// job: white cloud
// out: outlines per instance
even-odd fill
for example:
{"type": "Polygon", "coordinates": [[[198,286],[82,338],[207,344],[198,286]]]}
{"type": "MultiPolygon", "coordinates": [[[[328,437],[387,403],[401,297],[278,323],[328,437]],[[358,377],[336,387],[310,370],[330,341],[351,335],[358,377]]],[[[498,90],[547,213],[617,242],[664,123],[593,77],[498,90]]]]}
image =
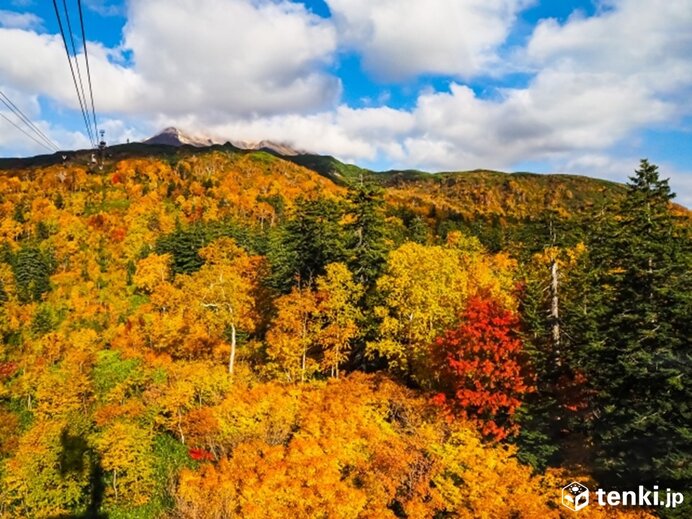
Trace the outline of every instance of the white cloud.
{"type": "Polygon", "coordinates": [[[441,74],[456,77],[469,77],[487,72],[498,60],[496,51],[505,41],[519,11],[533,2],[524,0],[390,0],[326,0],[334,17],[343,45],[358,50],[362,55],[366,69],[375,76],[387,80],[396,80],[424,74],[441,74]]]}
{"type": "Polygon", "coordinates": [[[85,4],[87,8],[100,15],[106,17],[117,16],[121,16],[125,14],[125,10],[122,4],[118,1],[112,2],[108,0],[85,0],[85,4]]]}
{"type": "MultiPolygon", "coordinates": [[[[40,34],[30,31],[0,28],[0,87],[10,88],[22,92],[24,97],[44,96],[55,100],[60,108],[79,109],[79,103],[77,99],[62,40],[60,35],[40,34]]],[[[108,59],[108,51],[99,45],[90,44],[89,48],[95,94],[99,109],[104,111],[121,110],[134,101],[140,100],[147,89],[144,83],[135,71],[113,63],[108,59]]],[[[79,54],[79,59],[84,68],[83,55],[79,54]]]]}
{"type": "MultiPolygon", "coordinates": [[[[336,35],[330,23],[308,12],[303,6],[285,1],[257,0],[130,0],[121,52],[132,51],[135,65],[128,68],[119,64],[115,51],[93,44],[89,47],[95,93],[100,110],[134,114],[141,116],[160,114],[175,116],[194,113],[216,121],[240,116],[311,112],[331,106],[339,98],[341,86],[337,78],[322,71],[336,49],[336,35]]],[[[75,108],[76,100],[60,36],[38,34],[34,32],[0,28],[0,75],[11,85],[34,94],[46,95],[75,108]]]]}
{"type": "Polygon", "coordinates": [[[676,193],[676,197],[673,201],[688,208],[692,208],[692,171],[681,171],[673,166],[668,166],[662,163],[661,172],[663,178],[669,178],[672,191],[676,193]]]}
{"type": "MultiPolygon", "coordinates": [[[[113,116],[106,124],[111,142],[139,138],[162,127],[176,125],[188,131],[236,140],[273,140],[347,160],[390,167],[447,170],[483,168],[510,169],[521,163],[539,163],[555,170],[626,180],[638,161],[632,141],[643,128],[672,129],[692,113],[692,2],[686,1],[613,0],[593,16],[575,15],[562,23],[547,19],[538,24],[525,47],[513,51],[510,64],[498,56],[519,10],[530,3],[524,0],[369,0],[327,0],[335,19],[321,19],[300,4],[279,0],[130,0],[122,45],[112,50],[92,42],[89,47],[98,110],[113,116]],[[423,90],[413,108],[406,110],[384,106],[355,109],[340,102],[340,80],[327,71],[340,49],[359,51],[369,71],[388,81],[428,73],[452,76],[448,91],[423,90]],[[496,91],[492,97],[480,96],[462,82],[465,77],[498,73],[511,67],[531,74],[526,86],[496,91]]],[[[26,30],[0,28],[0,79],[33,99],[39,94],[56,100],[59,107],[77,107],[60,37],[26,30]]],[[[692,188],[684,173],[671,167],[673,187],[690,200],[692,188]]],[[[375,104],[386,104],[386,95],[375,104]]],[[[664,158],[648,157],[663,164],[664,158]]]]}
{"type": "Polygon", "coordinates": [[[124,47],[133,51],[136,71],[147,86],[143,102],[135,103],[139,109],[176,115],[188,113],[204,114],[211,119],[218,114],[223,118],[233,115],[268,114],[287,112],[307,112],[332,105],[341,93],[338,79],[321,71],[322,67],[329,62],[336,47],[336,35],[330,23],[310,13],[301,5],[285,1],[255,0],[251,2],[245,0],[130,0],[124,47]]]}
{"type": "Polygon", "coordinates": [[[689,63],[692,52],[692,4],[687,0],[669,0],[665,2],[652,2],[648,0],[618,0],[611,3],[613,8],[597,16],[588,18],[574,17],[562,25],[551,19],[539,23],[526,49],[526,58],[531,65],[541,68],[559,63],[566,68],[587,69],[593,73],[608,73],[617,77],[631,78],[646,88],[651,88],[660,93],[675,93],[681,88],[688,88],[692,81],[692,68],[689,63]]]}
{"type": "MultiPolygon", "coordinates": [[[[31,130],[26,128],[20,119],[9,110],[2,100],[0,100],[0,112],[3,116],[0,120],[0,156],[30,154],[47,153],[46,147],[40,144],[15,128],[12,123],[18,126],[35,139],[41,140],[31,130]]],[[[40,114],[40,107],[37,97],[23,95],[18,91],[7,88],[0,83],[0,89],[15,106],[31,120],[36,120],[40,114]]],[[[49,124],[44,121],[40,121],[35,125],[46,134],[50,134],[49,124]]]]}
{"type": "Polygon", "coordinates": [[[129,121],[125,121],[120,119],[109,118],[99,123],[99,129],[105,131],[105,137],[108,142],[115,144],[121,144],[129,141],[134,142],[141,141],[151,136],[151,128],[144,129],[137,125],[133,124],[129,121]]]}
{"type": "MultiPolygon", "coordinates": [[[[238,119],[211,125],[206,121],[194,115],[176,118],[162,118],[159,123],[160,127],[171,125],[187,129],[194,133],[210,135],[218,140],[251,141],[269,140],[288,144],[300,150],[336,155],[346,160],[352,161],[376,158],[379,141],[373,141],[355,132],[349,131],[342,123],[343,119],[348,119],[354,110],[345,106],[336,110],[308,115],[291,114],[249,119],[238,119]]],[[[382,141],[391,141],[397,137],[390,133],[382,136],[382,141]]],[[[361,120],[367,125],[367,117],[361,120]]]]}
{"type": "Polygon", "coordinates": [[[3,10],[0,9],[0,27],[23,29],[37,29],[42,27],[43,19],[32,13],[21,13],[13,11],[3,10]]]}
{"type": "MultiPolygon", "coordinates": [[[[38,143],[43,141],[37,136],[12,114],[7,111],[0,111],[13,122],[24,129],[27,134],[34,136],[34,140],[19,131],[6,120],[0,116],[0,157],[41,155],[53,153],[53,149],[38,143]]],[[[57,144],[60,149],[69,150],[90,148],[89,140],[80,131],[67,130],[60,126],[47,121],[33,118],[33,122],[51,141],[57,144]]],[[[25,113],[31,113],[25,110],[26,106],[20,106],[25,113]]]]}
{"type": "Polygon", "coordinates": [[[465,160],[456,166],[505,168],[526,159],[555,159],[563,155],[597,149],[605,149],[616,144],[633,130],[647,124],[662,122],[672,115],[674,107],[663,101],[651,98],[638,85],[608,80],[613,78],[546,69],[525,89],[504,90],[502,98],[490,100],[478,98],[470,88],[453,83],[449,93],[431,93],[422,95],[414,112],[417,119],[416,128],[426,142],[435,139],[446,142],[456,153],[441,154],[437,161],[439,167],[454,167],[453,161],[465,160]]]}
{"type": "MultiPolygon", "coordinates": [[[[632,156],[626,157],[614,157],[604,154],[581,155],[565,165],[567,171],[585,174],[597,171],[600,177],[619,182],[627,182],[630,177],[634,176],[634,172],[638,168],[641,157],[632,156]]],[[[673,201],[692,209],[692,171],[681,171],[669,162],[658,162],[660,177],[664,179],[668,179],[672,190],[676,195],[673,201]]]]}

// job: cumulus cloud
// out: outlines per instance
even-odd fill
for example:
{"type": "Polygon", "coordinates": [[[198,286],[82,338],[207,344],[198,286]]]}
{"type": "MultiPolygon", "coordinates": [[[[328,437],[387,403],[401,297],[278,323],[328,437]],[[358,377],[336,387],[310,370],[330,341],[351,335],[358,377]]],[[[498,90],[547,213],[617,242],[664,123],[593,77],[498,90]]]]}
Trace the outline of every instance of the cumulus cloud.
{"type": "MultiPolygon", "coordinates": [[[[587,154],[576,157],[566,164],[567,171],[587,172],[592,171],[598,171],[599,177],[619,182],[625,182],[634,175],[634,171],[638,168],[640,157],[633,156],[623,157],[615,157],[604,154],[587,154]]],[[[692,171],[684,171],[665,161],[657,163],[662,178],[668,179],[671,187],[676,196],[673,201],[692,209],[692,171]]]]}
{"type": "Polygon", "coordinates": [[[329,62],[336,47],[336,35],[330,23],[308,12],[304,6],[286,1],[254,0],[177,0],[130,0],[124,46],[133,52],[135,69],[147,86],[146,101],[151,110],[174,114],[205,113],[210,119],[216,114],[227,115],[272,114],[286,112],[308,112],[331,105],[340,95],[340,80],[320,70],[329,62]]]}
{"type": "MultiPolygon", "coordinates": [[[[393,116],[381,113],[390,109],[353,109],[342,105],[336,110],[307,115],[292,114],[248,119],[237,119],[211,125],[194,114],[176,118],[161,118],[159,127],[170,125],[188,129],[194,133],[205,134],[219,140],[252,141],[270,140],[287,144],[299,150],[334,155],[348,161],[374,160],[382,146],[395,142],[399,133],[393,116]],[[355,130],[358,126],[371,130],[370,118],[374,116],[381,118],[380,131],[374,140],[355,130]]],[[[399,114],[404,118],[411,118],[409,113],[390,111],[399,114]]]]}
{"type": "MultiPolygon", "coordinates": [[[[524,88],[506,88],[491,98],[482,98],[461,82],[452,82],[447,92],[426,91],[421,93],[414,108],[406,111],[387,107],[355,109],[344,106],[310,117],[277,115],[263,118],[239,119],[230,124],[209,125],[209,121],[196,115],[180,121],[201,130],[212,129],[215,134],[237,139],[272,139],[287,142],[299,148],[334,154],[344,159],[381,162],[396,167],[415,167],[439,170],[482,168],[510,169],[521,162],[541,161],[558,170],[606,176],[615,165],[612,160],[601,174],[599,163],[587,163],[576,158],[602,156],[641,129],[672,124],[686,113],[684,106],[692,85],[689,57],[692,53],[687,27],[692,26],[692,13],[688,3],[671,1],[664,6],[651,6],[643,0],[623,0],[613,4],[611,9],[590,18],[573,16],[562,25],[551,19],[540,23],[525,48],[515,52],[516,62],[528,70],[534,69],[534,76],[524,88]],[[645,14],[643,22],[636,13],[645,14]]],[[[341,7],[371,14],[375,8],[390,5],[386,1],[366,3],[355,1],[341,7]]],[[[338,17],[337,1],[331,0],[330,5],[338,17]]],[[[405,67],[413,58],[397,60],[405,67]]],[[[617,180],[625,180],[627,173],[622,173],[617,180]]],[[[446,34],[438,27],[442,40],[446,34]]]]}
{"type": "Polygon", "coordinates": [[[424,2],[417,0],[326,0],[338,27],[342,44],[361,53],[367,70],[376,77],[387,80],[396,80],[426,74],[439,74],[457,77],[469,77],[489,71],[498,61],[496,51],[505,41],[519,11],[533,2],[526,0],[428,0],[424,2]]]}
{"type": "MultiPolygon", "coordinates": [[[[38,143],[16,129],[15,125],[19,126],[32,136],[32,132],[24,127],[20,119],[11,112],[4,103],[4,99],[0,97],[0,144],[0,156],[46,153],[46,147],[38,143]]],[[[6,88],[0,82],[0,89],[10,101],[32,120],[40,119],[40,106],[36,96],[27,96],[16,90],[6,88]]],[[[50,126],[47,122],[39,120],[35,125],[45,133],[50,133],[50,126]]]]}
{"type": "MultiPolygon", "coordinates": [[[[239,116],[310,112],[332,106],[340,94],[340,80],[322,71],[336,49],[336,35],[330,23],[308,12],[303,6],[286,1],[243,0],[130,0],[122,47],[113,51],[91,43],[90,56],[96,92],[101,110],[140,115],[167,114],[173,116],[191,113],[222,119],[239,116]],[[117,55],[131,51],[135,64],[127,67],[117,63],[126,61],[117,55]]],[[[0,76],[15,86],[46,95],[74,107],[70,91],[72,84],[59,36],[9,29],[0,29],[0,76]]]]}
{"type": "Polygon", "coordinates": [[[42,27],[42,19],[33,13],[21,13],[13,11],[3,10],[0,9],[0,26],[6,28],[29,29],[37,29],[42,27]]]}
{"type": "Polygon", "coordinates": [[[634,79],[640,84],[659,93],[674,93],[681,88],[688,88],[692,81],[692,68],[689,63],[692,52],[692,33],[689,29],[692,23],[692,4],[686,0],[671,0],[661,3],[644,0],[618,0],[611,3],[613,8],[597,16],[586,18],[575,15],[562,26],[551,18],[540,22],[526,48],[526,57],[530,65],[540,68],[557,63],[573,69],[587,69],[593,73],[608,73],[616,76],[634,79]]]}
{"type": "MultiPolygon", "coordinates": [[[[79,106],[68,66],[62,40],[59,35],[41,34],[31,31],[0,28],[0,85],[23,92],[25,96],[43,95],[52,98],[62,106],[75,109],[79,106]]],[[[90,61],[94,75],[94,83],[96,91],[102,94],[103,109],[108,110],[122,107],[127,100],[140,95],[145,88],[135,72],[114,64],[108,60],[107,51],[100,46],[91,44],[90,49],[90,61]]]]}
{"type": "MultiPolygon", "coordinates": [[[[8,111],[0,111],[6,117],[19,126],[25,128],[26,133],[33,136],[33,139],[25,134],[20,132],[8,121],[4,117],[0,117],[0,157],[21,156],[27,156],[53,153],[53,149],[41,144],[43,141],[28,129],[24,127],[19,119],[8,111]]],[[[60,149],[68,150],[75,149],[84,149],[90,147],[89,141],[81,131],[68,130],[63,127],[41,119],[33,118],[34,124],[53,142],[57,144],[60,149]]],[[[20,108],[28,115],[32,110],[25,110],[38,101],[32,98],[29,103],[25,101],[20,108]]]]}
{"type": "MultiPolygon", "coordinates": [[[[281,141],[299,149],[335,155],[342,159],[386,167],[446,170],[482,168],[513,169],[517,164],[540,163],[547,169],[623,179],[636,167],[637,157],[624,157],[617,150],[644,129],[674,129],[692,115],[692,4],[687,0],[652,2],[645,0],[613,0],[591,17],[577,13],[562,22],[550,19],[539,22],[525,45],[508,53],[505,42],[519,12],[531,3],[526,0],[327,0],[333,17],[320,19],[301,4],[282,0],[129,0],[122,44],[113,50],[92,42],[89,47],[98,110],[113,116],[107,125],[111,140],[135,139],[169,124],[222,139],[281,141]],[[448,89],[420,91],[411,109],[387,107],[387,96],[363,109],[345,105],[340,96],[340,80],[329,70],[342,51],[357,51],[368,73],[389,81],[429,74],[449,76],[448,89]],[[466,78],[499,74],[511,67],[529,75],[525,86],[492,90],[492,95],[480,95],[465,83],[466,78]]],[[[0,77],[6,85],[31,96],[48,96],[64,107],[77,107],[60,37],[30,30],[0,27],[0,77]]],[[[685,173],[674,169],[673,185],[692,192],[685,173]]]]}

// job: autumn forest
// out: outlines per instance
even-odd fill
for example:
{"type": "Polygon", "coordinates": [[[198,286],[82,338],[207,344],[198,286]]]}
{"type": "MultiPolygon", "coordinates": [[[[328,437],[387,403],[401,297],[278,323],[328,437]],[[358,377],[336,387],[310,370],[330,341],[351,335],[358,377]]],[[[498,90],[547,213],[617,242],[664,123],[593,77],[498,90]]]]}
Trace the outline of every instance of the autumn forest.
{"type": "MultiPolygon", "coordinates": [[[[692,489],[692,388],[690,373],[692,306],[692,240],[689,210],[675,204],[663,171],[647,161],[635,165],[627,186],[576,176],[513,174],[484,171],[432,175],[411,171],[375,174],[328,158],[241,151],[229,145],[200,149],[133,145],[113,149],[100,167],[78,154],[41,163],[0,163],[0,518],[60,518],[560,518],[574,514],[560,505],[560,489],[573,480],[613,490],[658,485],[686,493],[692,489]]],[[[692,511],[592,506],[578,513],[585,518],[689,517],[692,511]]]]}

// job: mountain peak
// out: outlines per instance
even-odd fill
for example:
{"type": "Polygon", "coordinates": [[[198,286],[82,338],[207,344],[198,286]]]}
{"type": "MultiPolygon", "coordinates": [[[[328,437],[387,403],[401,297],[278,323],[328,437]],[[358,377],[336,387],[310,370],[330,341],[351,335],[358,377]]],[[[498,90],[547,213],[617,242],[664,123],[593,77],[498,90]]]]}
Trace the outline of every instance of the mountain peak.
{"type": "MultiPolygon", "coordinates": [[[[189,145],[197,147],[205,147],[217,144],[221,144],[221,141],[215,140],[207,136],[192,135],[185,132],[176,127],[167,127],[159,133],[143,142],[144,144],[178,146],[189,145]]],[[[247,150],[260,150],[273,152],[283,156],[295,156],[307,153],[295,149],[288,144],[269,140],[262,140],[260,141],[229,141],[230,143],[239,148],[247,150]]]]}
{"type": "Polygon", "coordinates": [[[214,144],[214,141],[208,137],[194,136],[187,134],[174,126],[166,128],[156,135],[144,141],[144,144],[178,146],[189,145],[197,147],[206,147],[214,144]]]}

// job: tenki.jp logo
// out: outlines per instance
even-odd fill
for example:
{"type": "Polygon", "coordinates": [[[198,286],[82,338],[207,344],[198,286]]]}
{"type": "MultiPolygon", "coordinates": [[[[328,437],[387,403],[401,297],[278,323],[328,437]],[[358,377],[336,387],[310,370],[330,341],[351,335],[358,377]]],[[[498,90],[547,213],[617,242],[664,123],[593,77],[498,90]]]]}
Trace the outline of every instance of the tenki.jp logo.
{"type": "MultiPolygon", "coordinates": [[[[658,485],[654,485],[650,490],[640,484],[637,490],[623,491],[616,490],[608,491],[599,488],[594,492],[597,498],[595,502],[598,506],[631,506],[675,508],[683,503],[684,495],[680,492],[674,492],[668,487],[664,493],[659,489],[658,485]]],[[[590,491],[584,484],[573,482],[562,488],[561,503],[571,510],[577,512],[590,504],[590,491]]]]}

